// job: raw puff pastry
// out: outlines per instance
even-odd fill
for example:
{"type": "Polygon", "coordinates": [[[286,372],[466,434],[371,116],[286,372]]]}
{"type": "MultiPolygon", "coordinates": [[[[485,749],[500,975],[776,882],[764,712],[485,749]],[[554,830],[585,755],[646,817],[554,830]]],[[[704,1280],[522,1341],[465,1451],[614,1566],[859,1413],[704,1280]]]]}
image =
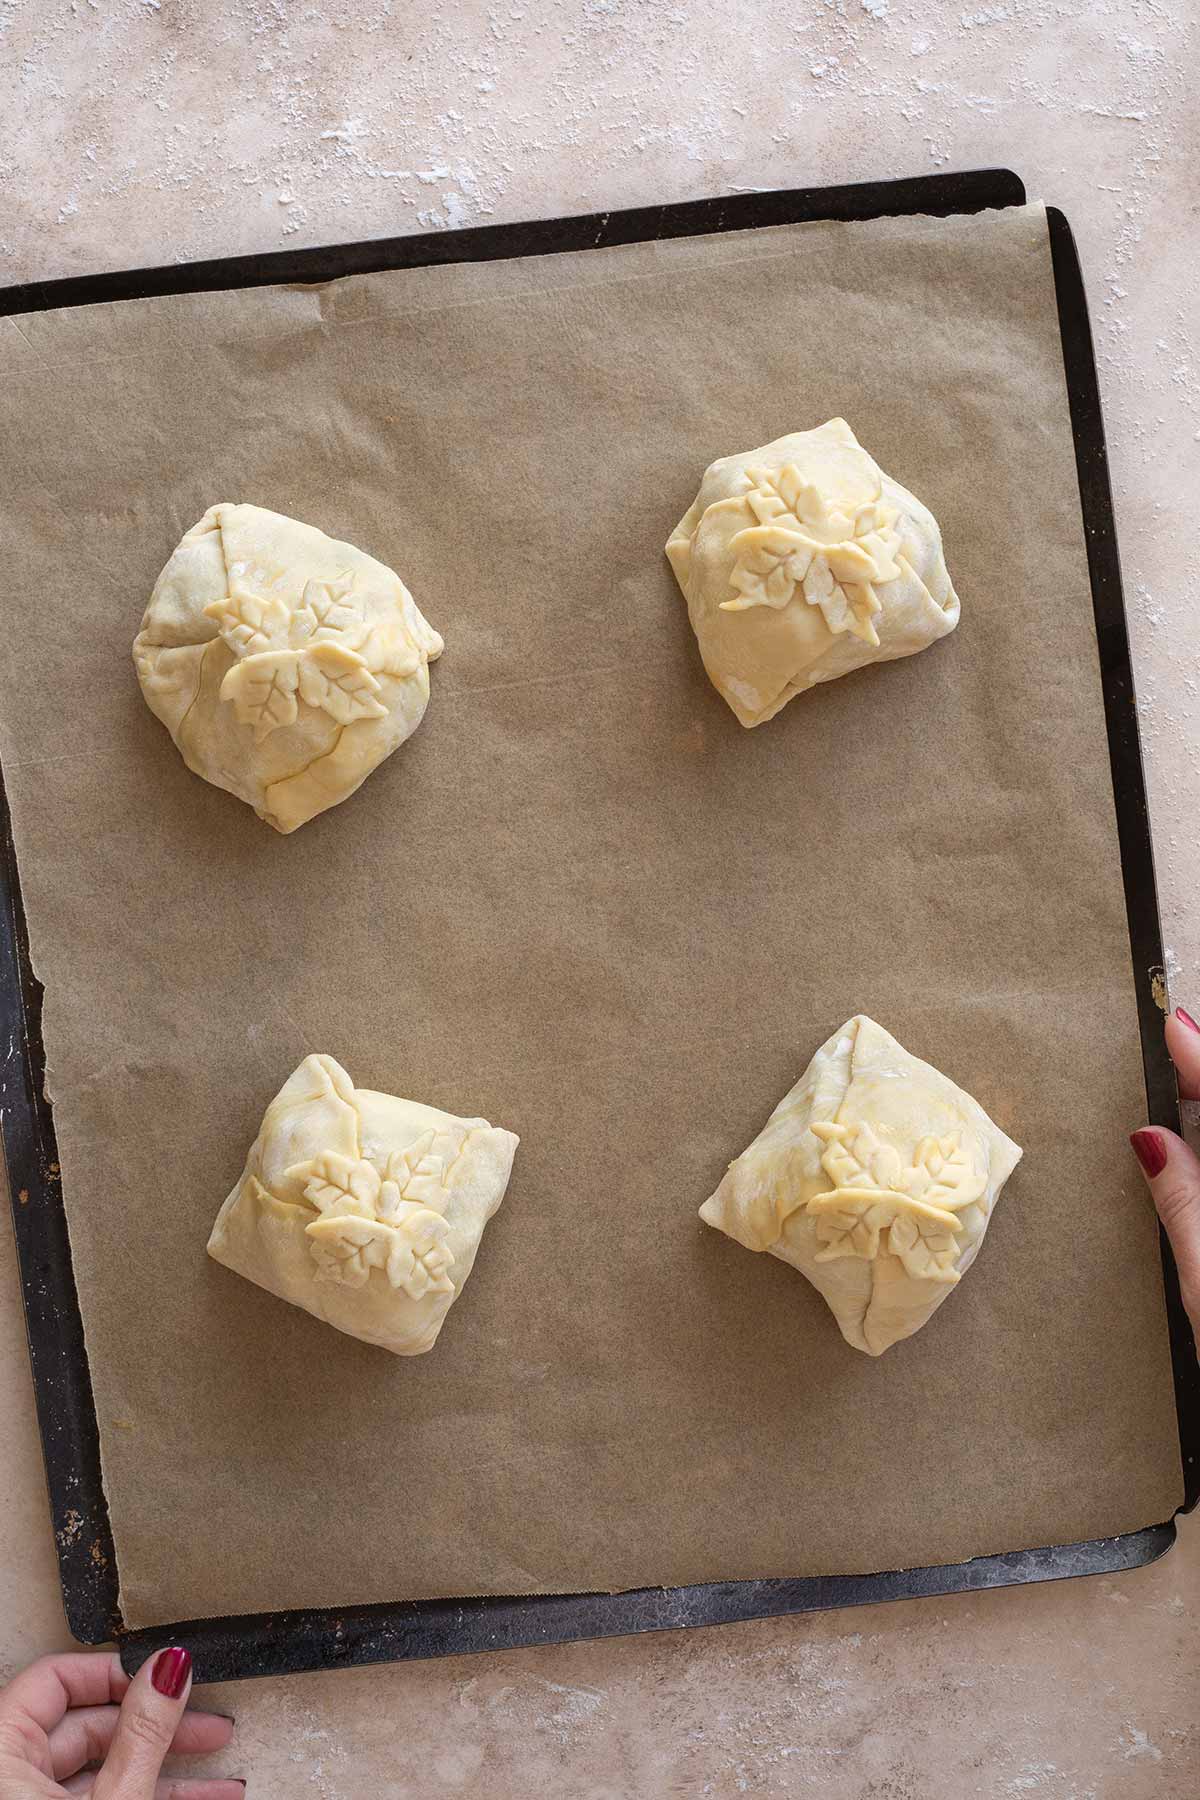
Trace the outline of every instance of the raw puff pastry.
{"type": "Polygon", "coordinates": [[[417,728],[429,698],[428,662],[442,653],[443,639],[427,624],[398,575],[368,555],[299,521],[251,505],[218,503],[186,534],[159,576],[133,648],[135,664],[146,702],[170,732],[189,769],[236,795],[279,831],[287,833],[353,793],[371,771],[417,728]]]}
{"type": "Polygon", "coordinates": [[[982,1243],[995,1201],[1023,1152],[991,1120],[975,1100],[937,1070],[909,1054],[888,1032],[861,1014],[851,1019],[819,1049],[806,1071],[699,1211],[702,1219],[753,1251],[768,1251],[800,1270],[824,1296],[849,1344],[876,1356],[923,1326],[973,1261],[982,1243]]]}
{"type": "Polygon", "coordinates": [[[480,1119],[463,1119],[412,1101],[356,1087],[331,1055],[308,1055],[268,1108],[240,1179],[220,1210],[208,1244],[209,1254],[232,1270],[350,1335],[404,1356],[432,1348],[447,1312],[470,1274],[484,1228],[504,1196],[519,1138],[480,1119]]]}
{"type": "Polygon", "coordinates": [[[961,611],[943,557],[940,529],[925,505],[879,469],[846,422],[836,417],[817,429],[789,434],[759,449],[717,460],[706,471],[697,498],[671,535],[666,550],[686,603],[708,676],[745,727],[769,721],[795,694],[874,662],[895,659],[920,651],[955,628],[961,611]]]}

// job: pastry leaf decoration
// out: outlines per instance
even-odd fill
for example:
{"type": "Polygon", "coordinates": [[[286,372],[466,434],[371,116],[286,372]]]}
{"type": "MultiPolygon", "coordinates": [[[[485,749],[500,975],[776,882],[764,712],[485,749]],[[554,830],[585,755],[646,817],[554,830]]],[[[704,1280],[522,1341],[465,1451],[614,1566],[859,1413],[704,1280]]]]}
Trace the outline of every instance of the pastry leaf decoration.
{"type": "Polygon", "coordinates": [[[235,578],[226,597],[205,606],[203,613],[217,623],[221,637],[237,657],[253,656],[273,649],[287,648],[291,615],[287,604],[278,595],[259,595],[235,578]]]}
{"type": "Polygon", "coordinates": [[[253,727],[256,745],[278,728],[292,724],[297,718],[296,692],[299,678],[298,658],[293,652],[273,650],[249,656],[233,665],[221,683],[221,698],[232,703],[239,723],[253,727]]]}
{"type": "Polygon", "coordinates": [[[387,709],[378,699],[380,684],[359,654],[331,641],[317,641],[298,655],[298,672],[300,695],[306,703],[329,714],[340,725],[348,725],[360,718],[386,717],[387,709]]]}
{"type": "Polygon", "coordinates": [[[376,1217],[382,1181],[374,1165],[364,1159],[353,1159],[334,1152],[325,1152],[301,1168],[290,1170],[289,1175],[304,1175],[304,1198],[322,1214],[355,1215],[371,1219],[376,1217]]]}
{"type": "Polygon", "coordinates": [[[953,1229],[940,1228],[935,1222],[922,1219],[919,1215],[902,1213],[893,1218],[889,1230],[889,1247],[892,1254],[899,1256],[908,1274],[918,1279],[928,1279],[952,1285],[961,1278],[953,1265],[958,1253],[953,1229]]]}
{"type": "Polygon", "coordinates": [[[304,1198],[318,1214],[304,1229],[317,1268],[316,1279],[357,1287],[366,1284],[373,1269],[382,1270],[388,1283],[418,1301],[426,1294],[453,1292],[449,1270],[455,1260],[447,1242],[450,1228],[444,1212],[450,1198],[447,1173],[459,1146],[451,1133],[428,1130],[401,1151],[391,1152],[383,1176],[369,1160],[327,1151],[286,1171],[288,1179],[302,1182],[304,1198]]]}
{"type": "Polygon", "coordinates": [[[875,499],[852,514],[833,508],[815,485],[805,482],[794,463],[776,472],[747,469],[745,498],[758,523],[735,534],[729,545],[736,558],[731,577],[735,598],[721,602],[721,610],[736,612],[759,606],[785,608],[799,589],[807,603],[819,607],[831,633],[849,633],[876,647],[880,642],[874,621],[882,606],[874,588],[900,576],[898,512],[875,499]]]}
{"type": "Polygon", "coordinates": [[[453,1292],[453,1283],[447,1272],[453,1258],[445,1243],[450,1227],[446,1219],[430,1209],[406,1203],[393,1223],[327,1214],[306,1227],[306,1234],[317,1268],[316,1279],[359,1288],[367,1283],[372,1269],[381,1269],[391,1287],[405,1291],[412,1300],[419,1300],[429,1293],[453,1292]]]}
{"type": "Polygon", "coordinates": [[[278,593],[255,593],[240,577],[233,579],[227,596],[204,607],[205,614],[216,622],[221,638],[237,660],[222,681],[221,697],[233,704],[238,722],[253,728],[256,744],[278,729],[296,723],[299,700],[344,726],[361,719],[385,717],[388,709],[380,699],[380,675],[402,680],[420,668],[421,655],[399,617],[370,620],[355,589],[353,573],[328,581],[309,580],[294,611],[278,593]]]}
{"type": "Polygon", "coordinates": [[[387,1183],[394,1185],[406,1200],[416,1201],[442,1211],[449,1197],[447,1185],[447,1158],[452,1157],[453,1141],[449,1134],[428,1129],[402,1151],[393,1151],[387,1163],[387,1183]]]}
{"type": "Polygon", "coordinates": [[[899,1258],[909,1276],[950,1284],[957,1283],[958,1236],[962,1229],[961,1210],[983,1197],[987,1176],[976,1169],[957,1135],[922,1138],[907,1166],[896,1146],[883,1139],[866,1121],[854,1127],[819,1121],[809,1127],[826,1146],[820,1162],[835,1186],[808,1201],[806,1212],[817,1220],[818,1262],[847,1257],[874,1259],[883,1249],[899,1258]]]}
{"type": "Polygon", "coordinates": [[[335,639],[350,649],[359,649],[367,632],[366,620],[360,604],[352,597],[353,575],[346,575],[333,582],[308,581],[305,585],[300,606],[292,616],[291,633],[293,645],[301,645],[307,639],[313,637],[335,639]]]}

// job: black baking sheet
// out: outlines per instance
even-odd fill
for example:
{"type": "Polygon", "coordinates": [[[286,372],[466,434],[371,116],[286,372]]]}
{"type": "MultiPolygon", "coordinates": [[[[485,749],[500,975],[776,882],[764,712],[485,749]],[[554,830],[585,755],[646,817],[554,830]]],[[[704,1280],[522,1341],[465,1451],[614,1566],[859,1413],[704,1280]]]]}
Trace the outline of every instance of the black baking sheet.
{"type": "MultiPolygon", "coordinates": [[[[1151,1561],[1174,1542],[1173,1520],[1119,1538],[981,1558],[962,1564],[849,1577],[723,1583],[625,1593],[399,1603],[182,1622],[126,1634],[121,1625],[118,1572],[101,1479],[97,1429],[71,1263],[51,1112],[44,1095],[39,989],[29,963],[14,850],[4,806],[0,925],[3,1127],[34,1380],[66,1612],[73,1634],[89,1644],[116,1638],[130,1670],[163,1643],[187,1641],[201,1681],[690,1626],[1123,1569],[1151,1561]]],[[[912,213],[951,214],[1024,203],[1024,185],[1008,171],[974,171],[883,183],[753,194],[681,204],[104,275],[0,290],[0,314],[182,292],[325,280],[367,271],[565,251],[819,219],[847,220],[912,213]]],[[[1173,1071],[1165,1054],[1155,984],[1161,977],[1161,938],[1100,403],[1084,291],[1070,228],[1062,214],[1050,208],[1048,219],[1098,637],[1150,1119],[1171,1127],[1178,1123],[1173,1071]]],[[[1200,1375],[1166,1240],[1164,1266],[1188,1509],[1197,1501],[1200,1375]]]]}

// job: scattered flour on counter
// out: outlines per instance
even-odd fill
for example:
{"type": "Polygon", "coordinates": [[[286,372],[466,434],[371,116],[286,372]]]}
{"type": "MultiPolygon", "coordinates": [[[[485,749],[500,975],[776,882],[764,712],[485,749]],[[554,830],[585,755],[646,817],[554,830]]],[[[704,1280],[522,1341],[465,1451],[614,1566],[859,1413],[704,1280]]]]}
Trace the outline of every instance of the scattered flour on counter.
{"type": "Polygon", "coordinates": [[[1150,1740],[1146,1732],[1132,1724],[1127,1724],[1123,1730],[1119,1745],[1125,1760],[1146,1759],[1157,1762],[1163,1759],[1163,1751],[1150,1740]]]}
{"type": "Polygon", "coordinates": [[[358,1785],[353,1780],[352,1758],[340,1733],[319,1722],[319,1716],[285,1688],[280,1697],[279,1711],[283,1727],[278,1736],[291,1744],[290,1759],[296,1767],[296,1787],[290,1790],[300,1800],[300,1796],[316,1796],[318,1800],[358,1800],[358,1785]],[[345,1785],[343,1779],[349,1773],[350,1785],[345,1785]]]}
{"type": "Polygon", "coordinates": [[[1013,17],[1013,8],[1005,5],[992,5],[973,13],[962,13],[960,21],[963,30],[969,30],[993,24],[1010,21],[1013,17]]]}
{"type": "MultiPolygon", "coordinates": [[[[479,1775],[485,1759],[483,1749],[477,1745],[456,1745],[439,1753],[432,1762],[431,1772],[435,1779],[449,1789],[463,1789],[479,1775]]],[[[479,1788],[472,1786],[469,1791],[479,1793],[479,1788]]]]}
{"type": "Polygon", "coordinates": [[[365,121],[360,118],[351,118],[338,125],[322,131],[320,135],[321,140],[329,140],[350,143],[369,135],[369,129],[365,121]]]}
{"type": "Polygon", "coordinates": [[[1161,47],[1145,44],[1123,35],[1118,37],[1117,41],[1132,61],[1156,63],[1165,61],[1165,52],[1161,47]]]}
{"type": "Polygon", "coordinates": [[[1044,1792],[1051,1780],[1059,1773],[1057,1765],[1047,1762],[1025,1763],[1019,1772],[1007,1782],[1003,1790],[1004,1794],[1014,1796],[1044,1792]]]}
{"type": "Polygon", "coordinates": [[[1136,109],[1120,110],[1082,102],[1076,108],[1081,113],[1119,121],[1142,122],[1149,116],[1144,110],[1136,109]]]}
{"type": "Polygon", "coordinates": [[[562,1743],[567,1743],[578,1729],[590,1720],[593,1714],[604,1705],[605,1695],[596,1688],[566,1685],[545,1679],[541,1684],[548,1692],[558,1697],[558,1703],[543,1715],[539,1723],[562,1743]]]}

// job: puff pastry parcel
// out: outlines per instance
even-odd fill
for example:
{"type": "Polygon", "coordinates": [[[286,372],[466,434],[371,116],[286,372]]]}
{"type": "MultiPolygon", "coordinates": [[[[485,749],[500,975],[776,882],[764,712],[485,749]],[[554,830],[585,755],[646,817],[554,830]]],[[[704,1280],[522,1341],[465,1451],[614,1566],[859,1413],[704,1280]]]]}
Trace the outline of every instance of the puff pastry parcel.
{"type": "Polygon", "coordinates": [[[485,1225],[504,1196],[519,1138],[480,1119],[463,1119],[412,1101],[356,1087],[331,1055],[309,1055],[269,1106],[241,1177],[221,1209],[208,1242],[208,1254],[251,1281],[352,1336],[404,1356],[429,1351],[471,1271],[485,1225]]]}
{"type": "Polygon", "coordinates": [[[938,524],[923,503],[880,469],[843,419],[836,418],[813,430],[787,435],[763,447],[717,460],[705,472],[696,500],[671,535],[665,550],[688,605],[689,614],[708,676],[745,727],[768,721],[797,694],[868,664],[911,655],[955,629],[960,605],[947,571],[938,524]]]}
{"type": "Polygon", "coordinates": [[[218,503],[186,534],[159,576],[133,649],[145,701],[169,730],[189,769],[240,797],[279,832],[289,832],[353,793],[371,771],[418,727],[430,696],[428,665],[444,648],[397,574],[360,550],[300,521],[251,505],[218,503]]]}
{"type": "Polygon", "coordinates": [[[768,1251],[800,1270],[825,1298],[849,1344],[874,1356],[918,1330],[950,1293],[979,1252],[997,1196],[1023,1153],[969,1095],[936,1069],[909,1054],[885,1029],[861,1014],[851,1019],[818,1050],[807,1070],[700,1210],[701,1218],[753,1251],[768,1251]]]}

